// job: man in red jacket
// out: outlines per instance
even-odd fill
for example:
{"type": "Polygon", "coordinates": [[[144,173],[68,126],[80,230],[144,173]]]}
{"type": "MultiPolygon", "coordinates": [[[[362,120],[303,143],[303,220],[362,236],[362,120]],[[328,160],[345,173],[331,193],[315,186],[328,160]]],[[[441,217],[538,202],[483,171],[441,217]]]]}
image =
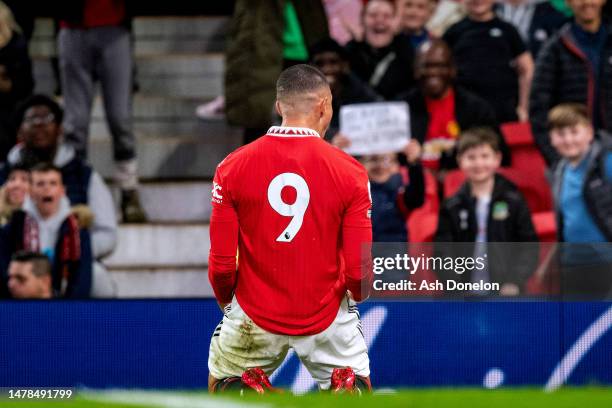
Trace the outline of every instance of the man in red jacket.
{"type": "Polygon", "coordinates": [[[322,389],[353,390],[355,383],[369,389],[369,360],[355,301],[367,299],[371,278],[371,205],[367,172],[357,161],[322,139],[332,117],[331,92],[323,74],[311,65],[296,65],[284,71],[278,79],[276,109],[283,119],[282,125],[270,127],[266,135],[230,154],[217,167],[212,190],[211,243],[209,262],[209,277],[217,299],[225,313],[211,340],[209,358],[210,390],[222,390],[233,384],[246,385],[261,391],[270,384],[264,376],[271,374],[283,361],[289,349],[293,349],[322,389]]]}

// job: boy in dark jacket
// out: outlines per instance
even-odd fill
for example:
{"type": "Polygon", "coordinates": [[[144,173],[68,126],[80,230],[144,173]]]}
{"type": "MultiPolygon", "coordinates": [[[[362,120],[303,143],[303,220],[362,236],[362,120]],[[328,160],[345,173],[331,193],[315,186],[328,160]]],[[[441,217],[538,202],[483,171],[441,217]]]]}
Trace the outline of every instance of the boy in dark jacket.
{"type": "Polygon", "coordinates": [[[599,140],[595,140],[595,134],[586,106],[578,104],[561,104],[551,110],[548,117],[551,144],[561,157],[553,173],[553,190],[556,206],[559,241],[566,242],[561,251],[562,289],[565,295],[578,295],[609,296],[612,285],[612,250],[607,242],[612,242],[612,146],[607,135],[601,134],[599,140]]]}
{"type": "MultiPolygon", "coordinates": [[[[464,132],[458,144],[458,164],[466,176],[467,180],[457,193],[441,204],[438,228],[435,237],[435,242],[468,242],[480,244],[466,246],[468,253],[445,255],[478,256],[488,255],[488,266],[482,270],[467,271],[461,275],[452,272],[439,272],[442,278],[473,282],[481,280],[500,284],[499,294],[508,296],[520,294],[527,279],[533,270],[537,256],[528,246],[521,246],[519,253],[510,253],[509,246],[495,245],[483,245],[483,243],[516,242],[532,242],[537,240],[529,209],[522,195],[514,184],[496,173],[501,163],[501,156],[495,133],[489,128],[476,128],[464,132]]],[[[444,252],[442,248],[438,247],[437,253],[444,252]]]]}

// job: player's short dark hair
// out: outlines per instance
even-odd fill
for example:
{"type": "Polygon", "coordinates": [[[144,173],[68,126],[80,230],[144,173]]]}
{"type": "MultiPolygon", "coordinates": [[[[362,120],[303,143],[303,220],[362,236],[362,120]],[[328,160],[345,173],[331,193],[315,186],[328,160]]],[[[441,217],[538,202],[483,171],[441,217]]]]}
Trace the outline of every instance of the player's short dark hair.
{"type": "Polygon", "coordinates": [[[323,73],[315,67],[305,64],[298,64],[285,69],[279,76],[276,86],[277,100],[281,100],[296,95],[301,95],[316,91],[323,87],[329,87],[328,83],[323,73]]]}
{"type": "Polygon", "coordinates": [[[345,48],[340,45],[340,44],[330,37],[326,37],[317,42],[311,47],[309,51],[310,58],[311,62],[316,54],[317,55],[327,52],[336,53],[343,61],[348,61],[349,57],[348,53],[345,48]]]}
{"type": "Polygon", "coordinates": [[[54,119],[52,120],[58,125],[62,123],[63,117],[63,110],[59,104],[52,98],[43,94],[34,94],[26,99],[20,104],[18,106],[15,112],[15,121],[19,127],[22,123],[27,110],[35,106],[46,106],[53,115],[54,119]]]}
{"type": "Polygon", "coordinates": [[[49,162],[41,162],[31,167],[30,172],[33,173],[44,173],[55,172],[59,174],[62,181],[63,183],[63,177],[61,169],[53,164],[49,162]]]}
{"type": "Polygon", "coordinates": [[[495,152],[500,152],[499,139],[497,134],[493,129],[486,127],[475,127],[477,128],[472,128],[465,131],[460,136],[457,148],[457,155],[460,155],[473,148],[484,145],[490,146],[495,152]]]}
{"type": "Polygon", "coordinates": [[[51,275],[51,264],[49,258],[45,255],[41,253],[29,251],[18,251],[11,257],[11,261],[15,262],[24,263],[32,263],[32,272],[34,276],[40,277],[46,275],[51,275]]]}

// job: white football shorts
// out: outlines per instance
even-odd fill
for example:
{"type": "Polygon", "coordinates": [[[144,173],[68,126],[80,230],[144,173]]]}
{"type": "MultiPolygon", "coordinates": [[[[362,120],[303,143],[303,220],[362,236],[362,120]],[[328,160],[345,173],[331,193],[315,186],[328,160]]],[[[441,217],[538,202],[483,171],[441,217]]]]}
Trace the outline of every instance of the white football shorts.
{"type": "Polygon", "coordinates": [[[261,367],[269,377],[284,360],[290,348],[292,348],[321,389],[328,389],[333,368],[351,367],[357,376],[366,377],[370,376],[369,359],[358,310],[354,301],[346,297],[341,303],[337,316],[330,326],[319,334],[304,336],[290,336],[270,333],[259,327],[247,316],[235,299],[224,309],[224,317],[214,331],[210,345],[208,364],[210,374],[217,379],[232,377],[240,377],[247,368],[261,367]]]}

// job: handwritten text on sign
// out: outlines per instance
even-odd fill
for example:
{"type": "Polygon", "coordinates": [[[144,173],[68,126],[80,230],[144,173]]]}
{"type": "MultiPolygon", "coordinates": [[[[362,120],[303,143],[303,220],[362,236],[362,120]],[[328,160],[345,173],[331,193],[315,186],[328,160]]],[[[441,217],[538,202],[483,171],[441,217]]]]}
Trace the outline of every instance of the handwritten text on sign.
{"type": "Polygon", "coordinates": [[[383,102],[379,103],[370,103],[347,105],[340,108],[340,132],[346,136],[352,143],[345,151],[352,155],[379,154],[401,151],[407,144],[410,138],[410,122],[408,106],[405,102],[383,102]]]}

